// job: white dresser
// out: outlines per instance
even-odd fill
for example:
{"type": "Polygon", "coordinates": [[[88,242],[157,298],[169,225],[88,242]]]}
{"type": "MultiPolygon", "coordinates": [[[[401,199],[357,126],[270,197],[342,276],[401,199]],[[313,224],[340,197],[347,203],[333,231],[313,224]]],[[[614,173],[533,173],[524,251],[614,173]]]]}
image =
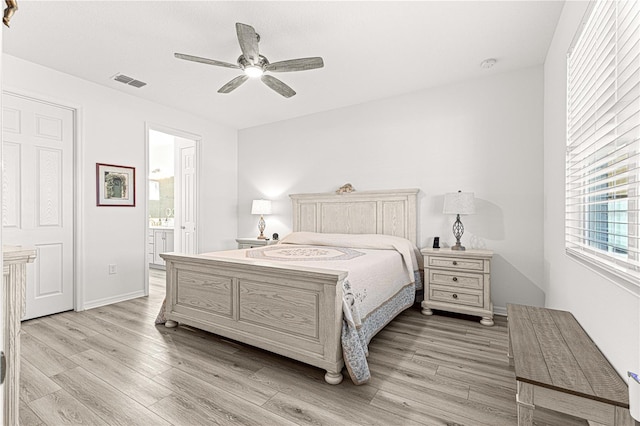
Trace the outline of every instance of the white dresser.
{"type": "Polygon", "coordinates": [[[26,264],[34,262],[37,250],[14,246],[3,246],[2,250],[3,254],[4,318],[4,336],[3,349],[6,360],[6,369],[4,393],[4,425],[17,425],[19,413],[19,388],[20,366],[20,344],[21,320],[25,312],[26,264]]]}
{"type": "Polygon", "coordinates": [[[482,317],[481,324],[488,326],[493,325],[493,305],[491,301],[491,260],[494,252],[487,250],[469,250],[459,251],[448,249],[436,249],[426,248],[421,250],[424,257],[425,279],[425,292],[422,304],[422,314],[427,315],[433,315],[432,309],[454,312],[482,317]]]}

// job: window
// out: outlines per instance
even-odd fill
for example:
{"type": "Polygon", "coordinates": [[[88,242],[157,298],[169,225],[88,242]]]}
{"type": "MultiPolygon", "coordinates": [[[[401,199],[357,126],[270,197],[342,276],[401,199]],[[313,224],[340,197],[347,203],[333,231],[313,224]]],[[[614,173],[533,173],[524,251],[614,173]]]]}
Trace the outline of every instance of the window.
{"type": "Polygon", "coordinates": [[[568,56],[566,195],[565,227],[567,252],[590,264],[595,265],[640,286],[639,212],[640,168],[640,1],[596,1],[568,56]]]}

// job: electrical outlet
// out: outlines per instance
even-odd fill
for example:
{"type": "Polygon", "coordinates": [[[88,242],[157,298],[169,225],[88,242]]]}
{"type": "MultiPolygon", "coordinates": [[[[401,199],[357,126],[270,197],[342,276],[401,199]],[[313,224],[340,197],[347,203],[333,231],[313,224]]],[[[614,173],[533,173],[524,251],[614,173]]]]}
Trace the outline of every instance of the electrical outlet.
{"type": "Polygon", "coordinates": [[[117,272],[117,265],[115,264],[109,264],[109,274],[116,274],[117,272]]]}

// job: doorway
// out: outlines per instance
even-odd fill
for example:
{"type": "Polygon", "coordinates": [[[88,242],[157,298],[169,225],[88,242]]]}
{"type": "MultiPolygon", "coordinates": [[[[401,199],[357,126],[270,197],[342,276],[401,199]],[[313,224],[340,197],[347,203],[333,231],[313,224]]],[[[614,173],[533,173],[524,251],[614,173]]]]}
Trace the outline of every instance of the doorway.
{"type": "Polygon", "coordinates": [[[147,209],[147,251],[146,258],[147,286],[150,280],[164,273],[165,263],[159,254],[169,252],[196,254],[198,250],[196,229],[197,225],[198,157],[200,137],[177,130],[154,125],[147,125],[147,173],[148,193],[146,201],[147,209]]]}

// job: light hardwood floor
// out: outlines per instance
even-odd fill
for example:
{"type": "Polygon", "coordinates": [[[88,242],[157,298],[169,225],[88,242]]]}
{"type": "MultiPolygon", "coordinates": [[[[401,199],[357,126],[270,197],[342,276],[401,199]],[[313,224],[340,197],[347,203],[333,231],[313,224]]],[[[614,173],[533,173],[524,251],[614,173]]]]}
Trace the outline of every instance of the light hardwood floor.
{"type": "MultiPolygon", "coordinates": [[[[495,327],[483,327],[475,320],[439,315],[424,317],[417,306],[403,313],[374,338],[370,346],[371,382],[362,386],[354,386],[347,377],[338,387],[325,384],[322,370],[191,328],[168,329],[153,324],[164,295],[164,272],[151,270],[150,296],[82,312],[69,312],[24,322],[22,330],[22,361],[20,422],[22,426],[75,424],[96,425],[204,425],[227,424],[278,425],[338,425],[355,424],[378,425],[516,425],[515,379],[506,357],[507,345],[506,318],[497,316],[495,327]]],[[[587,425],[584,421],[542,410],[536,410],[535,425],[587,425]]]]}

